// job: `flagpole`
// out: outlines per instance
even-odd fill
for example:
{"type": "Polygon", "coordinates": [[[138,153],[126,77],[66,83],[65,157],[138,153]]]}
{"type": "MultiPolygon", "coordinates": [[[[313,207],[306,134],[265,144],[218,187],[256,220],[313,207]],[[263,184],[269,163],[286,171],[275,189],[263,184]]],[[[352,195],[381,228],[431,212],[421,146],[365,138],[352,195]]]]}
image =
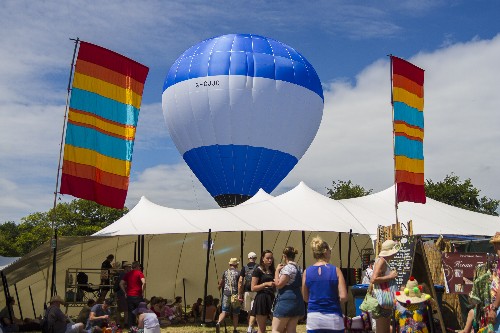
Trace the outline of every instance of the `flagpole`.
{"type": "Polygon", "coordinates": [[[398,202],[397,193],[396,172],[396,165],[395,144],[395,136],[394,115],[394,106],[393,85],[393,73],[392,66],[393,68],[393,63],[392,59],[393,55],[389,53],[390,61],[390,77],[391,97],[392,119],[392,126],[393,148],[393,153],[394,175],[394,191],[395,205],[395,209],[396,225],[398,222],[398,202]]]}
{"type": "Polygon", "coordinates": [[[51,221],[51,225],[53,233],[53,237],[51,242],[51,246],[53,250],[52,275],[51,292],[51,297],[57,293],[56,288],[56,275],[57,233],[57,229],[55,225],[57,198],[58,191],[62,157],[63,149],[63,144],[64,136],[66,128],[68,111],[69,107],[69,100],[71,89],[71,84],[73,73],[75,58],[79,42],[78,36],[76,39],[69,39],[74,41],[75,45],[70,69],[70,73],[68,82],[67,91],[66,104],[64,116],[63,127],[61,137],[59,157],[56,180],[56,184],[54,193],[53,212],[51,221]]]}

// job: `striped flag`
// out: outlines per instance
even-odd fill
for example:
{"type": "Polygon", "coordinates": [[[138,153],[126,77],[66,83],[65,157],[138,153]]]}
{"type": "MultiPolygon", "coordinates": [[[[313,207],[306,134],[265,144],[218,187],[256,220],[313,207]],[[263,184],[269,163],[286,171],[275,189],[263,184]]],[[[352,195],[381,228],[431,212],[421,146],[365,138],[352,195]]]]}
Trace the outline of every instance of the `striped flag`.
{"type": "Polygon", "coordinates": [[[85,42],[80,42],[73,80],[66,131],[60,193],[68,194],[114,208],[123,209],[127,194],[135,135],[144,85],[149,69],[145,66],[110,50],[85,42]]]}
{"type": "Polygon", "coordinates": [[[423,108],[424,104],[424,70],[402,59],[391,56],[392,78],[392,101],[394,117],[393,121],[394,137],[395,171],[395,180],[397,191],[397,202],[409,201],[419,203],[426,203],[424,183],[424,159],[423,150],[424,128],[423,108]]]}

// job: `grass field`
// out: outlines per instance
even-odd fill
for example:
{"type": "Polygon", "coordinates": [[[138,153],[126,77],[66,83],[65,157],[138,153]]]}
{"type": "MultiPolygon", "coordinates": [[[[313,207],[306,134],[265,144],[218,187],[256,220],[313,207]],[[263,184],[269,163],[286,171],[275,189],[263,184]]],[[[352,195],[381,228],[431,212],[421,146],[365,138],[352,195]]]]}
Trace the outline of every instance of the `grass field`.
{"type": "MultiPolygon", "coordinates": [[[[192,325],[178,326],[178,325],[166,327],[161,329],[162,333],[172,332],[187,333],[215,333],[215,328],[210,328],[192,325]]],[[[298,325],[297,329],[297,333],[306,333],[305,324],[301,324],[303,325],[298,325]]],[[[238,328],[238,333],[246,333],[247,326],[242,325],[241,324],[238,328]]],[[[227,325],[227,333],[232,333],[232,325],[227,325]]],[[[267,325],[267,332],[271,332],[271,327],[267,325]]],[[[221,333],[225,333],[224,327],[221,327],[221,333]]]]}

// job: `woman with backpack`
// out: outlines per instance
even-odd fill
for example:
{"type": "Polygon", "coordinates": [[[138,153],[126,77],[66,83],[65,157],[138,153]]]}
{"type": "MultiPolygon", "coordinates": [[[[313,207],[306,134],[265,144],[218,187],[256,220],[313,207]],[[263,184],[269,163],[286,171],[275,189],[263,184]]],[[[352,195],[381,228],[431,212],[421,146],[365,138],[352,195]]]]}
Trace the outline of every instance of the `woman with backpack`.
{"type": "Polygon", "coordinates": [[[252,278],[251,290],[257,292],[251,314],[255,315],[258,327],[258,333],[262,333],[266,332],[266,322],[272,311],[272,307],[274,299],[275,285],[274,279],[275,271],[273,254],[269,249],[262,252],[259,266],[254,270],[252,278]]]}
{"type": "Polygon", "coordinates": [[[305,310],[304,301],[301,290],[302,278],[302,273],[298,266],[294,261],[298,251],[289,246],[284,249],[282,258],[284,262],[278,265],[275,274],[275,285],[278,290],[278,294],[273,313],[272,328],[272,333],[284,332],[291,333],[295,333],[298,322],[305,314],[305,310]]]}

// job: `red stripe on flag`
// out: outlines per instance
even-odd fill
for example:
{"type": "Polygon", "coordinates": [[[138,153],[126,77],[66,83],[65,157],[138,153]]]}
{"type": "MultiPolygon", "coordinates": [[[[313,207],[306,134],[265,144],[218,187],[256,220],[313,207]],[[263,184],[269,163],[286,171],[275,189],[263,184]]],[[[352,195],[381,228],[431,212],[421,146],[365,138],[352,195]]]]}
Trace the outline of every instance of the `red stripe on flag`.
{"type": "Polygon", "coordinates": [[[392,67],[393,74],[400,75],[405,77],[413,81],[422,87],[424,84],[424,70],[404,60],[394,56],[391,56],[392,60],[392,67]]]}
{"type": "Polygon", "coordinates": [[[133,78],[139,82],[144,83],[148,74],[149,68],[135,61],[120,54],[102,47],[89,43],[81,41],[79,46],[78,59],[93,63],[100,66],[110,69],[114,71],[133,78]]]}
{"type": "Polygon", "coordinates": [[[89,200],[108,207],[119,209],[123,209],[127,193],[127,191],[111,187],[97,183],[91,180],[72,176],[71,175],[63,174],[61,180],[60,194],[69,194],[82,199],[89,200]]]}
{"type": "Polygon", "coordinates": [[[397,202],[403,202],[405,201],[425,204],[426,202],[425,187],[422,185],[415,185],[402,182],[403,183],[397,183],[397,202]]]}

